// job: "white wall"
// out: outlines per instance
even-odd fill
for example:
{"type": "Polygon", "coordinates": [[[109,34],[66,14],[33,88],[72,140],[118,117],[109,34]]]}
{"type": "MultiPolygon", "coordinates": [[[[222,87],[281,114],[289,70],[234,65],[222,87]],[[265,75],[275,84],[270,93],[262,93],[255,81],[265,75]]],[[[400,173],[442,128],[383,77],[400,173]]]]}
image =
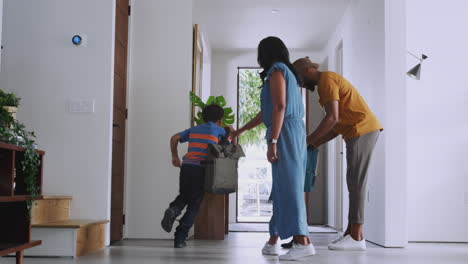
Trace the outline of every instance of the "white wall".
{"type": "MultiPolygon", "coordinates": [[[[404,89],[404,85],[395,87],[395,84],[401,84],[401,69],[405,64],[398,60],[392,61],[392,57],[401,57],[404,50],[403,41],[398,33],[402,31],[400,13],[404,18],[404,10],[401,6],[402,0],[352,0],[346,12],[336,30],[331,36],[325,51],[329,59],[329,69],[333,71],[336,67],[335,62],[335,51],[339,43],[343,40],[343,74],[358,90],[386,129],[382,134],[374,152],[374,157],[369,172],[369,197],[366,212],[365,238],[384,246],[404,246],[406,235],[405,230],[399,232],[394,228],[405,219],[404,200],[399,198],[404,194],[404,174],[397,170],[404,167],[404,141],[399,140],[401,136],[398,131],[404,128],[404,112],[391,110],[396,107],[404,110],[404,98],[395,98],[392,92],[396,94],[404,89]],[[391,237],[394,232],[399,239],[391,237]],[[393,23],[395,28],[388,28],[393,23]],[[389,67],[394,71],[386,71],[389,67]],[[394,80],[393,86],[390,80],[394,80]],[[398,212],[395,208],[401,208],[398,212]],[[398,171],[397,175],[392,174],[398,171]],[[398,218],[403,220],[394,220],[398,218]]],[[[334,153],[330,150],[328,175],[334,175],[334,153]]],[[[347,198],[344,197],[344,217],[347,217],[347,198]]],[[[334,217],[333,212],[329,211],[329,220],[334,217]]],[[[329,201],[333,204],[334,197],[329,197],[329,201]]],[[[331,181],[328,186],[332,186],[336,183],[331,181]]],[[[335,149],[332,145],[328,149],[335,149]]]]}
{"type": "Polygon", "coordinates": [[[115,0],[96,1],[92,0],[73,1],[69,0],[50,0],[46,1],[24,0],[15,0],[4,2],[2,70],[0,74],[0,87],[18,94],[22,99],[18,114],[19,120],[36,132],[39,147],[45,150],[44,179],[43,194],[48,195],[73,195],[71,216],[75,218],[110,219],[111,144],[112,105],[113,91],[114,23],[115,0]],[[87,114],[74,114],[68,112],[68,103],[71,98],[82,98],[95,99],[95,112],[87,114]],[[72,36],[77,33],[86,34],[88,38],[88,47],[74,47],[71,42],[72,36]]]}
{"type": "MultiPolygon", "coordinates": [[[[226,98],[227,106],[231,106],[236,113],[237,111],[237,79],[238,67],[254,67],[258,66],[257,59],[257,51],[254,49],[250,50],[213,50],[212,57],[212,72],[211,95],[217,96],[222,95],[226,98]]],[[[323,57],[320,52],[310,51],[303,51],[291,50],[290,52],[291,62],[302,57],[308,56],[312,58],[317,57],[318,61],[322,61],[323,57]]],[[[236,222],[236,194],[230,194],[229,219],[230,223],[236,222]]]]}
{"type": "MultiPolygon", "coordinates": [[[[458,30],[464,25],[468,25],[468,5],[467,1],[449,0],[444,2],[445,9],[436,1],[412,0],[406,2],[407,12],[407,50],[418,55],[425,54],[430,57],[422,66],[421,81],[407,78],[407,142],[408,163],[407,167],[408,183],[408,225],[410,241],[435,241],[468,242],[468,174],[465,166],[468,161],[468,142],[466,138],[468,131],[468,76],[466,72],[466,63],[468,55],[464,50],[468,47],[468,35],[458,30]]],[[[407,71],[419,62],[409,55],[405,55],[408,60],[407,71]]]]}
{"type": "MultiPolygon", "coordinates": [[[[161,218],[165,209],[178,193],[179,170],[172,167],[169,140],[172,135],[189,127],[191,106],[189,100],[192,82],[192,1],[152,0],[133,1],[130,31],[130,62],[129,107],[127,151],[127,162],[126,203],[127,212],[126,237],[131,238],[171,238],[172,236],[164,232],[160,226],[161,218]]],[[[185,145],[178,150],[181,156],[186,149],[185,145]]]]}

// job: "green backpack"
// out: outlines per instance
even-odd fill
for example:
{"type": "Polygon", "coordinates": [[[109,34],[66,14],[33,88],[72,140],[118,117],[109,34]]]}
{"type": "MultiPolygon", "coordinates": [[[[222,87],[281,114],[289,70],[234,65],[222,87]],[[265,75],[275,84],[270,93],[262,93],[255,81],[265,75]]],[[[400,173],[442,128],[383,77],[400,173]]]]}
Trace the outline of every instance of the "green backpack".
{"type": "Polygon", "coordinates": [[[205,191],[214,194],[226,194],[236,192],[238,183],[238,162],[241,157],[245,157],[245,153],[240,145],[230,145],[208,144],[208,153],[207,160],[204,162],[205,166],[205,191]]]}

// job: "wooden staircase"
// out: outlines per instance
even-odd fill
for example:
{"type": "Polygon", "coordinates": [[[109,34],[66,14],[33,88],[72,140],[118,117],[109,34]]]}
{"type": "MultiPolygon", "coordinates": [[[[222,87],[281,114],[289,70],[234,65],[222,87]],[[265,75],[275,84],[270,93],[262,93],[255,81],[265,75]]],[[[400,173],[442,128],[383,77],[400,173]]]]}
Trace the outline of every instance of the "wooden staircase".
{"type": "Polygon", "coordinates": [[[25,256],[64,257],[71,257],[82,256],[100,249],[104,248],[106,235],[106,224],[110,222],[106,220],[70,219],[70,203],[73,197],[65,196],[46,196],[42,199],[37,201],[32,211],[32,233],[31,235],[34,240],[42,240],[42,245],[29,249],[25,251],[25,256]]]}

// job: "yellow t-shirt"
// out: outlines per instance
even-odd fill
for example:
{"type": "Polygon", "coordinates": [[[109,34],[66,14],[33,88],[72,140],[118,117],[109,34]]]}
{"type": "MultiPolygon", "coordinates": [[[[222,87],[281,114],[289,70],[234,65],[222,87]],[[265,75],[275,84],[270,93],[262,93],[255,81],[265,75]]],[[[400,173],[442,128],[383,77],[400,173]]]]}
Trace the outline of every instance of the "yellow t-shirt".
{"type": "Polygon", "coordinates": [[[332,101],[339,101],[339,121],[333,130],[337,133],[342,135],[345,141],[347,140],[379,130],[383,129],[379,122],[357,90],[346,79],[334,72],[322,72],[318,84],[318,92],[320,99],[320,104],[323,106],[332,101]]]}

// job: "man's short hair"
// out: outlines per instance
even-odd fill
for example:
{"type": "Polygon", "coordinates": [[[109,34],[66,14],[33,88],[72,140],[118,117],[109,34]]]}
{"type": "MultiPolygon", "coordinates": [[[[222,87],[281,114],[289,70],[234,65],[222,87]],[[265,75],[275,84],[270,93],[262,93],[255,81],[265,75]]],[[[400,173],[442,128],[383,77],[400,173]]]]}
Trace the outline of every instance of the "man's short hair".
{"type": "Polygon", "coordinates": [[[224,109],[218,105],[214,104],[212,104],[203,108],[202,113],[202,117],[205,122],[216,122],[223,119],[224,117],[224,109]]]}
{"type": "Polygon", "coordinates": [[[320,64],[313,62],[309,57],[305,57],[295,61],[293,64],[293,66],[299,74],[302,73],[302,72],[304,69],[312,67],[312,68],[319,69],[320,64]]]}

